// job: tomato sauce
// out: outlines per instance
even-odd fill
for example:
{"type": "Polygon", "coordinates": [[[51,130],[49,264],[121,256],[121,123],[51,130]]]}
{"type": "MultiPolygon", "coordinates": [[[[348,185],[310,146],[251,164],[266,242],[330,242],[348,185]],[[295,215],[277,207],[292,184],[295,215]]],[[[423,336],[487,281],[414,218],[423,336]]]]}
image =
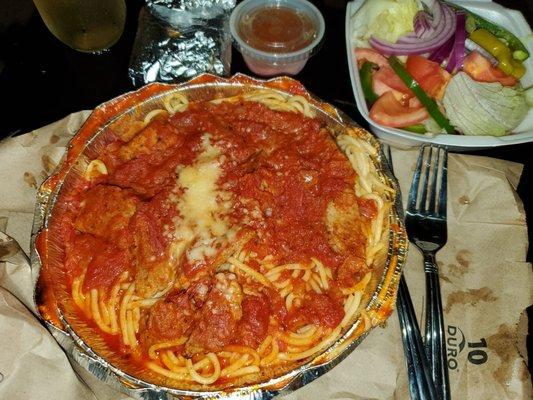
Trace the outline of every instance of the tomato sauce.
{"type": "Polygon", "coordinates": [[[233,165],[227,165],[225,176],[220,180],[220,185],[229,187],[238,199],[246,199],[246,204],[237,201],[234,219],[238,223],[253,211],[251,207],[256,206],[263,216],[250,222],[251,226],[262,231],[261,240],[250,241],[249,249],[259,254],[273,254],[282,262],[308,261],[314,256],[333,268],[342,261],[343,257],[333,251],[326,237],[324,217],[327,204],[346,189],[354,186],[355,174],[346,158],[339,152],[329,134],[317,121],[308,119],[296,113],[277,113],[260,104],[254,103],[244,103],[236,116],[222,107],[217,109],[217,123],[232,128],[231,132],[211,130],[217,143],[227,149],[228,154],[238,162],[233,165]]]}
{"type": "Polygon", "coordinates": [[[364,199],[358,198],[359,211],[362,217],[364,217],[368,219],[372,219],[376,216],[377,212],[377,209],[375,201],[371,199],[364,199]]]}
{"type": "Polygon", "coordinates": [[[150,198],[166,187],[173,184],[173,180],[175,176],[175,168],[179,165],[188,165],[194,160],[201,138],[201,133],[195,127],[196,121],[192,120],[184,121],[175,116],[176,123],[172,123],[173,119],[156,118],[127,143],[119,139],[109,144],[101,156],[109,171],[107,182],[122,188],[130,188],[143,198],[150,198]]]}
{"type": "Polygon", "coordinates": [[[243,299],[242,306],[242,312],[243,316],[239,322],[238,331],[238,337],[236,343],[245,345],[255,349],[267,337],[270,314],[270,301],[266,296],[262,295],[263,296],[247,296],[243,299]]]}
{"type": "Polygon", "coordinates": [[[129,269],[132,264],[131,256],[126,252],[117,248],[116,246],[107,243],[97,242],[99,244],[89,250],[93,256],[91,261],[88,265],[83,286],[85,290],[96,288],[101,288],[109,290],[123,272],[129,269]]]}
{"type": "Polygon", "coordinates": [[[311,323],[325,327],[334,328],[341,322],[344,315],[344,311],[342,305],[336,302],[327,295],[325,294],[317,294],[313,292],[307,295],[302,306],[301,307],[295,308],[288,313],[284,321],[285,326],[292,330],[296,330],[311,323]]]}

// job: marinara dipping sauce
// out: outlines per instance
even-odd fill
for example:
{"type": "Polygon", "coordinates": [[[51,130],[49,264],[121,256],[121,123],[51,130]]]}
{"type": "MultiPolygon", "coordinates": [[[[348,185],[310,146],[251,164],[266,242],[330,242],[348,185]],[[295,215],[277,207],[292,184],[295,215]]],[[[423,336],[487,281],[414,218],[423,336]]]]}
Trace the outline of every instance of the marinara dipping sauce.
{"type": "Polygon", "coordinates": [[[291,8],[282,6],[276,7],[267,6],[258,8],[248,15],[243,16],[238,25],[238,32],[242,39],[248,44],[258,50],[273,52],[288,53],[302,49],[310,45],[316,36],[317,30],[310,17],[304,13],[299,12],[291,8]]]}
{"type": "Polygon", "coordinates": [[[243,55],[245,61],[249,68],[258,75],[267,76],[282,74],[289,74],[293,75],[299,72],[316,49],[323,36],[324,30],[324,21],[319,11],[310,3],[304,0],[263,1],[258,0],[246,0],[233,11],[230,22],[230,27],[236,46],[243,55]]]}

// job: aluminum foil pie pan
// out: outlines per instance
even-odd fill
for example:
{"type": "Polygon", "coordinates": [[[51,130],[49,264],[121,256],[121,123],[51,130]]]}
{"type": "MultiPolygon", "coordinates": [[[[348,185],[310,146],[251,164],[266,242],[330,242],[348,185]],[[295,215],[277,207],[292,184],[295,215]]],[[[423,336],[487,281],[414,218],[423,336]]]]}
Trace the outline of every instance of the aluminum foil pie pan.
{"type": "Polygon", "coordinates": [[[42,184],[38,192],[33,224],[31,246],[31,261],[35,302],[41,318],[69,357],[99,379],[131,397],[139,399],[186,399],[201,398],[224,399],[270,399],[280,394],[286,394],[307,384],[331,369],[352,352],[373,327],[383,325],[392,312],[395,303],[399,280],[406,257],[408,243],[404,227],[399,185],[389,169],[387,161],[376,138],[371,134],[360,128],[348,117],[333,107],[308,93],[298,81],[284,77],[261,81],[239,74],[227,79],[205,74],[183,84],[173,85],[155,83],[116,98],[97,107],[70,142],[62,161],[50,178],[42,184]],[[166,96],[179,92],[185,94],[190,101],[200,101],[233,96],[262,88],[269,88],[286,94],[299,95],[307,98],[318,118],[323,120],[332,132],[342,132],[348,127],[356,129],[357,135],[371,145],[377,152],[372,160],[383,182],[395,190],[391,198],[393,205],[389,212],[388,252],[383,266],[374,270],[361,304],[370,320],[370,327],[359,318],[327,349],[289,371],[254,384],[238,385],[220,390],[193,390],[189,388],[179,389],[149,382],[136,376],[135,370],[124,368],[124,362],[83,340],[79,329],[65,304],[70,295],[63,280],[54,278],[61,275],[62,260],[58,244],[58,238],[48,234],[48,228],[62,189],[69,186],[69,181],[81,175],[91,156],[99,145],[99,141],[105,134],[118,129],[126,129],[140,120],[153,109],[160,108],[166,96]],[[43,262],[47,263],[49,273],[40,273],[43,262]]]}

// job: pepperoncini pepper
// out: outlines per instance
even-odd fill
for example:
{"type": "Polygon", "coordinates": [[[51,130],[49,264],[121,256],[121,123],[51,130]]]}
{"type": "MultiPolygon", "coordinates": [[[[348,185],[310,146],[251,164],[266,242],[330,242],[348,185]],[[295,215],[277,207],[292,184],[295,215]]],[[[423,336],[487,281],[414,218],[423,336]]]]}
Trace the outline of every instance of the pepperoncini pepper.
{"type": "Polygon", "coordinates": [[[511,50],[507,45],[496,37],[496,36],[484,29],[478,29],[470,33],[469,38],[485,49],[498,60],[498,67],[505,73],[518,79],[522,78],[525,73],[525,68],[522,62],[514,59],[513,58],[511,50]]]}

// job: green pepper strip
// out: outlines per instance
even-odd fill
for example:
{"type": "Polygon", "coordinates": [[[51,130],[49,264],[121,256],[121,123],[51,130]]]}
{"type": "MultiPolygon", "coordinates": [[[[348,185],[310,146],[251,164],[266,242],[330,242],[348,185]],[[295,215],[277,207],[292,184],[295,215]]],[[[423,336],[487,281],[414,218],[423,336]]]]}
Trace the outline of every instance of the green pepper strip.
{"type": "Polygon", "coordinates": [[[419,100],[426,109],[435,122],[449,134],[453,134],[455,131],[453,127],[439,109],[437,103],[425,93],[417,81],[413,79],[398,59],[396,56],[390,56],[388,59],[389,64],[396,73],[419,100]]]}
{"type": "Polygon", "coordinates": [[[369,108],[373,105],[373,103],[377,100],[379,96],[374,92],[372,85],[372,72],[374,68],[377,68],[377,65],[369,61],[365,61],[362,66],[359,72],[360,76],[363,93],[366,100],[369,108]]]}
{"type": "Polygon", "coordinates": [[[467,14],[467,29],[470,33],[475,29],[484,29],[488,31],[498,38],[504,40],[510,49],[514,59],[521,61],[526,60],[530,55],[527,49],[520,39],[506,29],[489,21],[478,15],[457,5],[452,5],[457,9],[464,10],[467,14]]]}
{"type": "Polygon", "coordinates": [[[424,134],[427,132],[426,127],[422,124],[416,124],[408,126],[401,128],[403,129],[411,132],[420,134],[424,134]]]}

